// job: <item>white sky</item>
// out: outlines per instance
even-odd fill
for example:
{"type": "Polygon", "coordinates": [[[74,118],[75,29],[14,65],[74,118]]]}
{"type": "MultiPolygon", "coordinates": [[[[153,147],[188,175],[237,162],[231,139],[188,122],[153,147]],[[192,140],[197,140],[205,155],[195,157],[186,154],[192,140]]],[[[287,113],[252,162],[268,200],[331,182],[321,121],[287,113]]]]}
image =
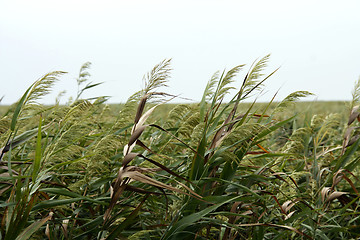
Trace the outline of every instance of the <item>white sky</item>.
{"type": "Polygon", "coordinates": [[[27,88],[33,82],[49,71],[60,70],[68,72],[56,85],[51,95],[45,98],[46,103],[54,103],[58,93],[63,90],[67,91],[63,101],[76,94],[76,78],[81,65],[88,61],[93,62],[90,70],[92,82],[106,82],[88,92],[85,97],[104,95],[112,96],[110,102],[116,103],[123,102],[133,93],[141,89],[143,75],[151,70],[153,66],[166,58],[172,58],[173,71],[167,92],[200,101],[205,84],[216,70],[229,69],[239,64],[248,64],[237,80],[238,85],[253,61],[271,52],[271,56],[268,73],[280,66],[280,70],[268,80],[265,86],[266,93],[260,100],[267,102],[280,87],[279,100],[295,90],[305,90],[315,93],[318,100],[349,100],[354,83],[360,76],[360,0],[332,1],[251,0],[247,1],[211,0],[149,0],[145,1],[133,0],[125,1],[64,0],[60,1],[48,0],[0,0],[0,97],[5,95],[1,104],[11,104],[18,100],[27,88]]]}

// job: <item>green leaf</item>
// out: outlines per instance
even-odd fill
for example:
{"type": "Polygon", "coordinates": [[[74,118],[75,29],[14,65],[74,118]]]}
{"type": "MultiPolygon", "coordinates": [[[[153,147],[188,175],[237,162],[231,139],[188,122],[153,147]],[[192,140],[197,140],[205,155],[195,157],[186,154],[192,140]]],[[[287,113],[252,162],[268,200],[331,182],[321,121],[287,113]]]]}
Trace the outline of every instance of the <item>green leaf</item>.
{"type": "MultiPolygon", "coordinates": [[[[29,130],[15,137],[10,141],[9,141],[3,149],[3,151],[4,153],[10,150],[10,148],[14,148],[19,145],[27,141],[38,134],[38,128],[34,128],[34,129],[29,130]]],[[[43,131],[50,127],[52,125],[50,124],[45,125],[47,126],[42,127],[42,131],[43,131]]]]}
{"type": "Polygon", "coordinates": [[[360,139],[359,139],[345,151],[344,155],[340,157],[340,158],[333,162],[337,163],[336,164],[334,169],[333,172],[337,172],[340,168],[344,167],[345,165],[355,153],[358,149],[360,144],[360,139]]]}
{"type": "Polygon", "coordinates": [[[295,118],[295,116],[294,116],[290,118],[289,118],[274,125],[263,131],[256,135],[255,139],[254,137],[254,142],[255,142],[264,137],[270,133],[274,131],[284,125],[289,122],[295,118]]]}
{"type": "Polygon", "coordinates": [[[33,223],[24,230],[16,239],[17,240],[25,240],[29,239],[32,235],[33,234],[38,230],[39,230],[41,226],[45,224],[47,221],[51,219],[51,215],[48,216],[38,221],[33,223]]]}
{"type": "Polygon", "coordinates": [[[27,90],[23,95],[19,102],[18,103],[16,107],[12,118],[11,127],[11,131],[14,131],[15,129],[16,124],[22,107],[26,99],[28,94],[34,85],[36,83],[33,83],[27,90]]]}
{"type": "Polygon", "coordinates": [[[84,229],[89,229],[89,230],[78,235],[72,238],[73,240],[84,239],[88,236],[91,235],[98,235],[99,231],[100,231],[99,226],[102,226],[102,224],[104,221],[103,216],[99,216],[93,220],[81,226],[83,230],[84,229]]]}
{"type": "Polygon", "coordinates": [[[106,239],[107,240],[112,240],[116,239],[123,230],[132,223],[134,219],[138,214],[139,210],[140,212],[141,207],[145,201],[147,197],[147,195],[143,200],[134,210],[122,223],[118,225],[115,229],[106,239]]]}
{"type": "Polygon", "coordinates": [[[229,202],[233,202],[238,200],[239,198],[240,197],[235,197],[228,200],[215,205],[213,205],[203,210],[184,217],[173,225],[170,225],[169,227],[161,239],[166,240],[166,239],[170,239],[179,233],[183,232],[187,226],[188,227],[192,225],[211,212],[216,210],[219,207],[229,202]]]}
{"type": "Polygon", "coordinates": [[[85,88],[82,89],[84,90],[89,89],[97,86],[102,84],[104,82],[100,82],[100,83],[91,84],[90,82],[88,85],[87,84],[85,88]]]}
{"type": "Polygon", "coordinates": [[[191,165],[190,173],[189,177],[190,181],[194,180],[198,180],[203,173],[204,167],[204,157],[206,149],[206,141],[205,137],[203,137],[198,147],[191,165]]]}
{"type": "Polygon", "coordinates": [[[56,200],[49,200],[43,201],[34,206],[32,210],[34,211],[38,210],[47,209],[59,206],[68,204],[79,201],[83,200],[83,197],[79,197],[79,198],[66,199],[56,200]]]}
{"type": "Polygon", "coordinates": [[[77,198],[77,199],[81,198],[81,200],[85,200],[90,202],[97,203],[102,205],[106,205],[107,203],[103,201],[99,201],[88,197],[83,196],[77,193],[69,191],[63,188],[43,188],[45,189],[41,189],[40,191],[57,195],[67,196],[68,197],[77,198]]]}
{"type": "Polygon", "coordinates": [[[41,128],[42,122],[42,118],[40,115],[38,130],[36,146],[35,151],[35,158],[33,164],[33,166],[32,179],[35,184],[36,180],[40,168],[41,160],[41,150],[42,152],[41,144],[42,132],[41,128]]]}
{"type": "MultiPolygon", "coordinates": [[[[235,175],[237,168],[238,164],[239,163],[227,161],[225,165],[222,172],[221,173],[220,178],[224,180],[231,181],[235,175]]],[[[225,183],[218,187],[214,194],[217,195],[222,195],[229,184],[229,183],[225,183]]]]}

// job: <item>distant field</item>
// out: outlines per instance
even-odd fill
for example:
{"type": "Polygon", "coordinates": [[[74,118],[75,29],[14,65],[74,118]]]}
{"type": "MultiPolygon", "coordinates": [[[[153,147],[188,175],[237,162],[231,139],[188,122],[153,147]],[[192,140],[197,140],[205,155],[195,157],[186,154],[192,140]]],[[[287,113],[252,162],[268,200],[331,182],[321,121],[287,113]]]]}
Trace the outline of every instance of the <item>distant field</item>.
{"type": "MultiPolygon", "coordinates": [[[[290,115],[299,114],[300,116],[306,113],[311,115],[318,114],[324,114],[326,115],[331,113],[335,113],[339,114],[345,118],[346,118],[350,111],[349,107],[349,103],[344,101],[316,101],[312,102],[296,102],[293,107],[287,110],[286,114],[290,115]]],[[[166,114],[178,104],[163,104],[156,109],[156,114],[160,114],[160,116],[166,116],[166,114]]],[[[261,112],[266,106],[267,108],[268,103],[256,103],[254,107],[254,111],[261,112]]],[[[119,112],[123,106],[123,104],[109,104],[109,108],[110,107],[114,113],[119,112]]],[[[246,111],[252,103],[241,103],[239,106],[239,111],[246,111]]],[[[0,114],[4,115],[10,106],[0,105],[0,114]]],[[[272,109],[278,104],[274,102],[269,109],[270,113],[272,109]]]]}
{"type": "MultiPolygon", "coordinates": [[[[350,111],[349,106],[349,102],[341,101],[325,101],[303,102],[295,102],[294,106],[288,109],[288,113],[291,115],[296,114],[301,114],[308,113],[312,115],[315,114],[325,114],[336,113],[344,116],[348,115],[350,111]]],[[[159,114],[164,114],[164,115],[172,109],[178,104],[163,104],[158,107],[155,111],[159,114]]],[[[260,112],[267,107],[268,103],[255,103],[255,106],[253,107],[254,111],[260,112]]],[[[110,108],[115,112],[120,111],[124,104],[109,104],[110,108]]],[[[239,111],[246,111],[250,107],[251,103],[241,103],[239,106],[239,111]]],[[[8,106],[0,106],[0,112],[4,113],[8,106]]],[[[278,103],[273,103],[268,109],[269,113],[278,103]]],[[[196,105],[196,103],[190,104],[185,103],[185,105],[196,105]]]]}

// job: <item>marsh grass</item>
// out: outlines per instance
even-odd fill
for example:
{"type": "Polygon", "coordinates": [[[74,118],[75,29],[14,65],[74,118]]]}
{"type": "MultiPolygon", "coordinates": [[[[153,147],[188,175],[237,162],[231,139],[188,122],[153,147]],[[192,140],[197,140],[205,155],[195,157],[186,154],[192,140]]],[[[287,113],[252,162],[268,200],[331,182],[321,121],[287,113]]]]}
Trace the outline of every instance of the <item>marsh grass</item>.
{"type": "Polygon", "coordinates": [[[106,96],[86,99],[81,98],[83,92],[100,84],[90,82],[89,63],[82,65],[79,74],[77,95],[65,105],[46,106],[38,104],[37,100],[49,91],[63,72],[53,72],[45,75],[28,88],[18,103],[8,107],[1,106],[0,135],[0,199],[1,239],[225,239],[356,239],[360,236],[358,211],[359,201],[359,139],[358,83],[353,92],[354,99],[351,103],[295,102],[310,93],[301,91],[293,93],[282,101],[275,99],[268,103],[249,102],[249,96],[257,93],[277,70],[267,76],[262,74],[270,57],[266,56],[249,66],[239,65],[227,71],[217,72],[210,78],[200,103],[182,104],[169,104],[174,97],[162,91],[171,73],[170,60],[163,60],[144,76],[145,88],[132,95],[126,103],[118,105],[105,105],[106,96]],[[223,102],[232,88],[237,90],[230,102],[223,102]]]}

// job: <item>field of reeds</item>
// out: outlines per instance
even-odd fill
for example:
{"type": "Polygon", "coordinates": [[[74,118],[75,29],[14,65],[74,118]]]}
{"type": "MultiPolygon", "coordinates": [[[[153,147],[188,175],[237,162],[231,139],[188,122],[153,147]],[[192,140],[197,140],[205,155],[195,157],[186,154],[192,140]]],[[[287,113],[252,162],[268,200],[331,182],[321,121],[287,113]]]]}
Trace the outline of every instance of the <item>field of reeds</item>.
{"type": "Polygon", "coordinates": [[[352,101],[331,103],[319,102],[296,102],[311,94],[305,91],[292,92],[284,99],[275,99],[268,103],[248,102],[249,97],[257,94],[264,87],[263,83],[276,77],[276,70],[269,75],[262,74],[270,56],[266,56],[250,66],[240,65],[229,70],[216,72],[205,87],[202,99],[199,103],[185,104],[171,104],[171,100],[178,98],[163,91],[171,72],[170,60],[164,60],[145,75],[145,86],[120,105],[107,105],[106,97],[83,99],[81,93],[99,84],[91,83],[88,62],[81,67],[78,80],[79,92],[68,104],[40,105],[37,100],[48,93],[64,72],[50,72],[32,84],[17,103],[0,109],[0,240],[48,239],[164,239],[356,239],[360,238],[359,161],[360,81],[355,83],[352,101]],[[223,100],[233,88],[235,93],[228,102],[223,100]]]}

